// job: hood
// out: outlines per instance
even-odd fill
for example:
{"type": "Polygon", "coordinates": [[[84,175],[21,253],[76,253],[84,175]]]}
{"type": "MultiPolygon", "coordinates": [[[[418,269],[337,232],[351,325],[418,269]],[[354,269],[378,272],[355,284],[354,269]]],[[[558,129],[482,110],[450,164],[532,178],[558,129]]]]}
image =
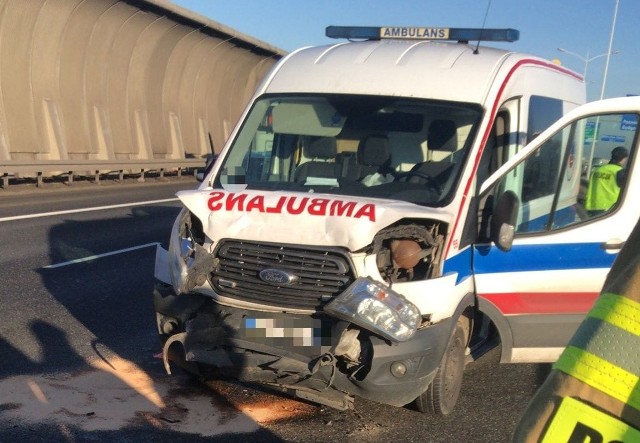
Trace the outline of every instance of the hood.
{"type": "Polygon", "coordinates": [[[182,191],[176,194],[186,207],[201,220],[205,234],[215,242],[221,239],[230,238],[253,241],[323,246],[341,246],[355,252],[371,243],[375,234],[381,229],[403,218],[428,219],[450,222],[450,217],[443,209],[422,207],[408,202],[378,199],[365,199],[349,196],[338,196],[329,194],[295,193],[244,190],[236,192],[218,189],[202,189],[190,191],[182,191]]]}

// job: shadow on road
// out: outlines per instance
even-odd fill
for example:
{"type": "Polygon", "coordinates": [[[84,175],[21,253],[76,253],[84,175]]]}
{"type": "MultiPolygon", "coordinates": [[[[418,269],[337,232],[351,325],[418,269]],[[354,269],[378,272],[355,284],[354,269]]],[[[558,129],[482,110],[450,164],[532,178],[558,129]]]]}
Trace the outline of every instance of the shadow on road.
{"type": "Polygon", "coordinates": [[[95,213],[83,220],[66,220],[49,230],[50,263],[64,266],[39,269],[41,280],[54,302],[31,307],[24,322],[32,334],[31,349],[19,350],[20,337],[0,337],[0,441],[154,441],[237,441],[240,432],[244,441],[282,441],[221,395],[183,377],[168,377],[164,372],[161,361],[153,356],[161,349],[156,334],[151,296],[153,284],[154,247],[145,247],[88,261],[68,263],[79,259],[166,240],[178,210],[174,207],[152,206],[133,208],[127,216],[106,219],[95,213]]]}

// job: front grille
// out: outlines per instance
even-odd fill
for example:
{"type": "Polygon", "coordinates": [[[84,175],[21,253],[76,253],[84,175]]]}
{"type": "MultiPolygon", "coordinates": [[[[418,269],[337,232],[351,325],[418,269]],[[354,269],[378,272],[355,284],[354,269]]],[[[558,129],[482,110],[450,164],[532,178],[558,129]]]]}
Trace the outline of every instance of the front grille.
{"type": "Polygon", "coordinates": [[[226,240],[220,244],[215,253],[219,263],[210,276],[211,284],[218,294],[228,297],[251,302],[286,308],[309,309],[318,309],[352,283],[354,279],[349,260],[343,250],[338,248],[294,247],[286,245],[258,243],[226,240]],[[288,272],[296,276],[297,280],[291,284],[277,285],[263,281],[259,275],[260,271],[270,268],[288,272]]]}

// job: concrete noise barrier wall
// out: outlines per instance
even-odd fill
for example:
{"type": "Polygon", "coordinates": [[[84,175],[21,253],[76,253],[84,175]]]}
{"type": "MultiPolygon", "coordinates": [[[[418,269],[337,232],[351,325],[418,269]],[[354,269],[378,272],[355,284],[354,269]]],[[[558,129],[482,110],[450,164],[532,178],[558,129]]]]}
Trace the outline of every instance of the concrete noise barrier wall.
{"type": "Polygon", "coordinates": [[[52,160],[146,160],[200,158],[211,152],[211,144],[219,151],[258,83],[284,51],[178,7],[165,0],[0,0],[0,162],[52,160]]]}

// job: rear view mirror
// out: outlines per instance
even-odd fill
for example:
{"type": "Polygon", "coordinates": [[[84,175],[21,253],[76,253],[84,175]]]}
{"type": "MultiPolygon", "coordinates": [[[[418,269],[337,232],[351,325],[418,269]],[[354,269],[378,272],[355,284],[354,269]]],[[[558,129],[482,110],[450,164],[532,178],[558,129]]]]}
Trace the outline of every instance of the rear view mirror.
{"type": "Polygon", "coordinates": [[[515,232],[515,228],[520,203],[517,195],[512,191],[506,191],[499,198],[492,215],[490,226],[490,238],[501,251],[508,252],[511,248],[515,232]]]}

